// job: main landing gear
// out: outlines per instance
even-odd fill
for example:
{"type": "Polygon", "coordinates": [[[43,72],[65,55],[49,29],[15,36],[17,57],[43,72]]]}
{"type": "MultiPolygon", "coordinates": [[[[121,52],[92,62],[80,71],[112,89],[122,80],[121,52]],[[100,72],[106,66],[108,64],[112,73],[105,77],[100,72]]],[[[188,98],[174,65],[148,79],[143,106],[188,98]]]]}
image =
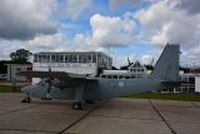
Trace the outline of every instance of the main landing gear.
{"type": "Polygon", "coordinates": [[[85,103],[90,105],[91,103],[91,105],[94,104],[95,104],[93,100],[85,100],[85,103]]]}
{"type": "Polygon", "coordinates": [[[72,109],[77,110],[83,110],[82,103],[80,102],[74,102],[72,105],[72,109]]]}
{"type": "Polygon", "coordinates": [[[31,97],[30,96],[26,96],[21,102],[22,103],[31,103],[32,101],[31,97]]]}

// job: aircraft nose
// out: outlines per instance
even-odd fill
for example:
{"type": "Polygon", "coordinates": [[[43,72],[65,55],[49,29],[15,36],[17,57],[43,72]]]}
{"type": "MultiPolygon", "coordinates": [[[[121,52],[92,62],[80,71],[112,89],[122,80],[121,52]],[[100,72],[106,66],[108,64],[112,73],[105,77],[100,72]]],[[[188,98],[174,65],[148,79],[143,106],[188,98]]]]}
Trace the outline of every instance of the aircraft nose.
{"type": "Polygon", "coordinates": [[[26,92],[27,88],[28,87],[25,87],[21,88],[22,93],[23,92],[26,92]]]}
{"type": "Polygon", "coordinates": [[[31,86],[28,86],[24,87],[20,90],[27,93],[25,94],[28,94],[28,96],[31,92],[32,87],[31,86]]]}

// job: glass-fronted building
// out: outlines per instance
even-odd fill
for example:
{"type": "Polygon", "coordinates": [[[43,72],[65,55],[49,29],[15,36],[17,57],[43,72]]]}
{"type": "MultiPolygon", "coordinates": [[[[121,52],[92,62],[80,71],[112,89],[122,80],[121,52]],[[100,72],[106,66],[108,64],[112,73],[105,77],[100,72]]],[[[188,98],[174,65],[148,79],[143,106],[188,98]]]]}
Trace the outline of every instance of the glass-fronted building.
{"type": "Polygon", "coordinates": [[[48,71],[49,68],[53,69],[51,70],[54,71],[61,71],[79,74],[86,74],[97,75],[99,69],[111,69],[112,67],[112,58],[109,56],[101,52],[42,52],[34,54],[34,58],[33,69],[35,71],[48,71]]]}

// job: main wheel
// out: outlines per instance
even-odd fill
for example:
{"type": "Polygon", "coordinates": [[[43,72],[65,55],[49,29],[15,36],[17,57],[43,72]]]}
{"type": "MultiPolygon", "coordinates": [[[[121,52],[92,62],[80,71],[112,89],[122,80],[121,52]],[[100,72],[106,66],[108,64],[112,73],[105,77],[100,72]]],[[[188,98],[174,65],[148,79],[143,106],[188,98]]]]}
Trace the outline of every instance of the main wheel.
{"type": "Polygon", "coordinates": [[[77,110],[82,110],[83,108],[81,103],[79,102],[75,102],[74,104],[73,102],[72,109],[77,110]]]}

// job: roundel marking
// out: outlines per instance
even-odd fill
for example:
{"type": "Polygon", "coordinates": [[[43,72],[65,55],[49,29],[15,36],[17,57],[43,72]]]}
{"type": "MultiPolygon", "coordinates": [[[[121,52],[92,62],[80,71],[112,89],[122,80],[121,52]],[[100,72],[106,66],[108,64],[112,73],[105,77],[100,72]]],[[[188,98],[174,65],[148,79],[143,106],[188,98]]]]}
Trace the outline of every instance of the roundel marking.
{"type": "Polygon", "coordinates": [[[121,87],[124,87],[124,82],[120,82],[117,84],[121,87]]]}

